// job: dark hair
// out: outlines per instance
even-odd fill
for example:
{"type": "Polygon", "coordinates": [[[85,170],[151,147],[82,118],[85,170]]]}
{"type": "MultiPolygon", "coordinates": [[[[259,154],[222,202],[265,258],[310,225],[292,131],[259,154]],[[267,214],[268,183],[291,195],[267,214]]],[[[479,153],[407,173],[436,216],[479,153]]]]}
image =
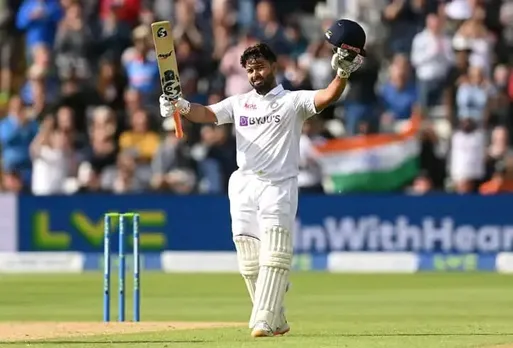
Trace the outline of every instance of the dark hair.
{"type": "Polygon", "coordinates": [[[248,60],[262,58],[272,63],[276,62],[277,58],[275,54],[267,44],[263,43],[259,43],[249,47],[245,50],[241,56],[240,61],[241,66],[245,68],[248,60]]]}

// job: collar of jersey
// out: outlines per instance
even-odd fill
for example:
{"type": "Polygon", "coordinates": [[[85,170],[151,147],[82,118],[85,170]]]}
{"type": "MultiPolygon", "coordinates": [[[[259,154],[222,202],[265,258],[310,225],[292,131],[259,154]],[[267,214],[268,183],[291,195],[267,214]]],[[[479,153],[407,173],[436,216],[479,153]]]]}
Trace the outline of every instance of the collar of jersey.
{"type": "Polygon", "coordinates": [[[282,84],[278,84],[277,86],[270,91],[265,95],[260,95],[253,90],[256,95],[262,98],[265,98],[269,96],[275,96],[279,94],[284,91],[282,84]]]}

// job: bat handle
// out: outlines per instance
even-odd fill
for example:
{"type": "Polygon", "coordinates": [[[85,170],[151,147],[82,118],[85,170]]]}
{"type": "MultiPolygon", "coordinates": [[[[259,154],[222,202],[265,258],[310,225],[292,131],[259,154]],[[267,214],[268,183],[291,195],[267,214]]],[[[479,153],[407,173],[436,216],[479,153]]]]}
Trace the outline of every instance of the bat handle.
{"type": "Polygon", "coordinates": [[[175,134],[177,138],[183,138],[184,135],[182,126],[181,117],[179,111],[175,111],[175,112],[173,115],[173,116],[175,123],[175,134]]]}

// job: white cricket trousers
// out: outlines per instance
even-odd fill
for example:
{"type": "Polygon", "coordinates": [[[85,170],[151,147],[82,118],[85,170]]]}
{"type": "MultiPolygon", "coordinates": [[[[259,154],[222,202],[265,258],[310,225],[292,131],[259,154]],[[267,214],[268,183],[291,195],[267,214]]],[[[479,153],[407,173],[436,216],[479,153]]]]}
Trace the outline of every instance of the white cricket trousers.
{"type": "Polygon", "coordinates": [[[295,177],[275,182],[263,180],[254,174],[244,174],[239,171],[235,171],[231,176],[229,182],[228,192],[230,203],[230,211],[233,235],[246,235],[261,239],[261,234],[267,229],[273,226],[279,226],[286,229],[292,233],[298,206],[298,186],[297,177],[295,177]]]}

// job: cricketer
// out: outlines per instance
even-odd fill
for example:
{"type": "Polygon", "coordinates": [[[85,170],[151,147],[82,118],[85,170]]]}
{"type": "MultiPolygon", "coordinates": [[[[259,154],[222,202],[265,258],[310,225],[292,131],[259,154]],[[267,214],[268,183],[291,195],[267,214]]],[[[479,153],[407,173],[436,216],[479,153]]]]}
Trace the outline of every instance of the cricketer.
{"type": "Polygon", "coordinates": [[[359,68],[364,61],[366,36],[362,26],[344,18],[333,23],[324,35],[334,48],[331,64],[336,76],[325,89],[289,91],[276,83],[277,57],[266,44],[260,43],[247,48],[240,58],[240,63],[245,70],[253,90],[244,94],[231,96],[213,105],[204,106],[189,102],[180,96],[160,96],[161,117],[172,117],[176,110],[191,122],[223,124],[233,123],[235,131],[238,169],[230,177],[228,191],[233,239],[237,253],[240,272],[244,280],[253,305],[249,325],[252,337],[265,337],[285,334],[291,329],[285,317],[284,300],[288,286],[293,254],[293,238],[292,234],[298,203],[299,142],[303,122],[338,100],[343,92],[350,74],[359,68]]]}

